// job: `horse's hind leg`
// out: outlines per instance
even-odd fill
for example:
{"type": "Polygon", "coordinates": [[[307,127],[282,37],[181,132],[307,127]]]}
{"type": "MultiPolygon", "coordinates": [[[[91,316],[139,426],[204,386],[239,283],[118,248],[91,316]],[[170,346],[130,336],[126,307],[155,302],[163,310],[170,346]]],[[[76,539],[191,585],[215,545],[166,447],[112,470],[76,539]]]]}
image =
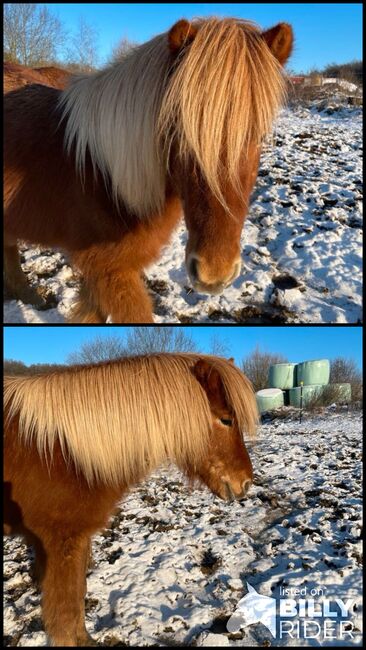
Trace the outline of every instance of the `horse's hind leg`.
{"type": "Polygon", "coordinates": [[[86,569],[88,546],[88,537],[78,536],[63,540],[53,537],[48,538],[45,548],[47,556],[45,566],[45,572],[42,585],[43,595],[43,617],[46,631],[54,646],[80,646],[90,645],[92,641],[85,629],[84,617],[85,605],[84,601],[86,586],[86,569]]]}
{"type": "Polygon", "coordinates": [[[43,298],[39,295],[35,289],[28,285],[26,277],[21,268],[18,249],[17,246],[4,246],[4,279],[5,297],[20,300],[26,304],[31,304],[35,306],[40,306],[44,304],[43,298]]]}

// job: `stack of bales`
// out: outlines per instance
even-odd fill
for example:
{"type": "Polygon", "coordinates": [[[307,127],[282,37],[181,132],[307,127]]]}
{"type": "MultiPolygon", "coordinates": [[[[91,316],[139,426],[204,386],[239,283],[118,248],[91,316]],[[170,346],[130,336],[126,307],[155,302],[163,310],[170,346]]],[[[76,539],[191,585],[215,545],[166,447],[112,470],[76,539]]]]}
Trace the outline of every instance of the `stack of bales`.
{"type": "MultiPolygon", "coordinates": [[[[275,364],[270,367],[269,374],[269,384],[270,388],[261,390],[256,393],[258,408],[261,413],[286,405],[290,405],[299,408],[306,405],[329,384],[330,368],[329,360],[325,359],[308,361],[300,363],[285,363],[275,364]]],[[[351,384],[333,384],[332,386],[337,389],[338,396],[337,401],[341,403],[349,402],[351,398],[351,384]]]]}

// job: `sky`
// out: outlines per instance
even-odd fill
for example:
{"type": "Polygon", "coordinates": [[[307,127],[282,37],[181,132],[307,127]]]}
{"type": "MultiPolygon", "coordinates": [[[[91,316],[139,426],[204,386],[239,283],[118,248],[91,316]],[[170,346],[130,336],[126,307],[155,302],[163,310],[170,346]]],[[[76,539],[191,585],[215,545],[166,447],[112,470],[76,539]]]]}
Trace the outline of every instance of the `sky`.
{"type": "Polygon", "coordinates": [[[362,3],[249,3],[169,3],[165,4],[153,3],[106,3],[82,4],[76,3],[62,4],[45,4],[52,13],[56,14],[71,34],[75,31],[79,18],[83,17],[86,21],[97,29],[99,35],[97,41],[100,64],[104,64],[110,55],[112,48],[124,37],[134,42],[142,43],[159,33],[166,31],[177,20],[183,17],[188,18],[216,15],[221,17],[230,16],[252,20],[265,29],[279,22],[287,22],[292,25],[295,36],[295,50],[287,66],[294,72],[307,72],[314,68],[321,68],[330,63],[344,63],[356,59],[362,59],[362,3]]]}
{"type": "MultiPolygon", "coordinates": [[[[332,359],[339,356],[355,359],[360,370],[362,361],[362,327],[332,326],[253,327],[247,326],[228,326],[178,326],[193,338],[202,352],[209,352],[213,336],[227,345],[227,356],[232,356],[238,365],[258,344],[262,350],[274,353],[280,353],[287,357],[290,363],[322,358],[332,359]]],[[[91,326],[28,326],[4,326],[4,358],[22,361],[27,365],[34,363],[65,363],[70,353],[78,351],[81,345],[98,337],[119,336],[123,339],[131,328],[126,326],[109,326],[105,327],[91,326]]]]}

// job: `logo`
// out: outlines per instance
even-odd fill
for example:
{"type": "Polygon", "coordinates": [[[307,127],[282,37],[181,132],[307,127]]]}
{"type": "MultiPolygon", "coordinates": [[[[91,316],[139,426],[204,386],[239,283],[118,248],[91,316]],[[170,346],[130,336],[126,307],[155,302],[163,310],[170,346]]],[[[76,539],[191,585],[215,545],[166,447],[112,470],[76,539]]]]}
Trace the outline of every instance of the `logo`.
{"type": "Polygon", "coordinates": [[[232,633],[256,623],[262,623],[269,631],[273,638],[286,639],[315,639],[319,640],[332,639],[355,639],[355,633],[354,626],[351,620],[354,602],[351,598],[344,601],[339,598],[328,599],[324,595],[325,588],[313,588],[308,591],[306,586],[299,588],[280,588],[280,596],[285,596],[279,599],[262,595],[247,582],[248,592],[238,603],[234,612],[227,622],[227,631],[232,633]]]}
{"type": "Polygon", "coordinates": [[[266,626],[271,633],[273,637],[276,637],[276,599],[259,594],[248,582],[247,585],[248,593],[240,600],[234,613],[227,622],[227,630],[230,632],[237,632],[241,628],[259,622],[266,626]]]}

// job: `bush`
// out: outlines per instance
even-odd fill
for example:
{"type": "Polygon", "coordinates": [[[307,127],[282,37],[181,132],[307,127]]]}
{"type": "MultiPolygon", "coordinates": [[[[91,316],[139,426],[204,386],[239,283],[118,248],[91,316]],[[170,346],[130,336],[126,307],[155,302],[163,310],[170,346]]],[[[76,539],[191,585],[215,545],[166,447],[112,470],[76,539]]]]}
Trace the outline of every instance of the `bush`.
{"type": "Polygon", "coordinates": [[[344,396],[341,389],[337,386],[329,384],[317,392],[309,399],[308,399],[304,409],[311,411],[321,407],[325,407],[334,404],[339,404],[344,403],[344,396]]]}
{"type": "Polygon", "coordinates": [[[268,387],[269,369],[271,365],[278,363],[284,363],[289,362],[287,358],[280,354],[275,354],[263,351],[262,351],[258,345],[253,352],[242,360],[242,370],[251,382],[255,392],[268,387]]]}

